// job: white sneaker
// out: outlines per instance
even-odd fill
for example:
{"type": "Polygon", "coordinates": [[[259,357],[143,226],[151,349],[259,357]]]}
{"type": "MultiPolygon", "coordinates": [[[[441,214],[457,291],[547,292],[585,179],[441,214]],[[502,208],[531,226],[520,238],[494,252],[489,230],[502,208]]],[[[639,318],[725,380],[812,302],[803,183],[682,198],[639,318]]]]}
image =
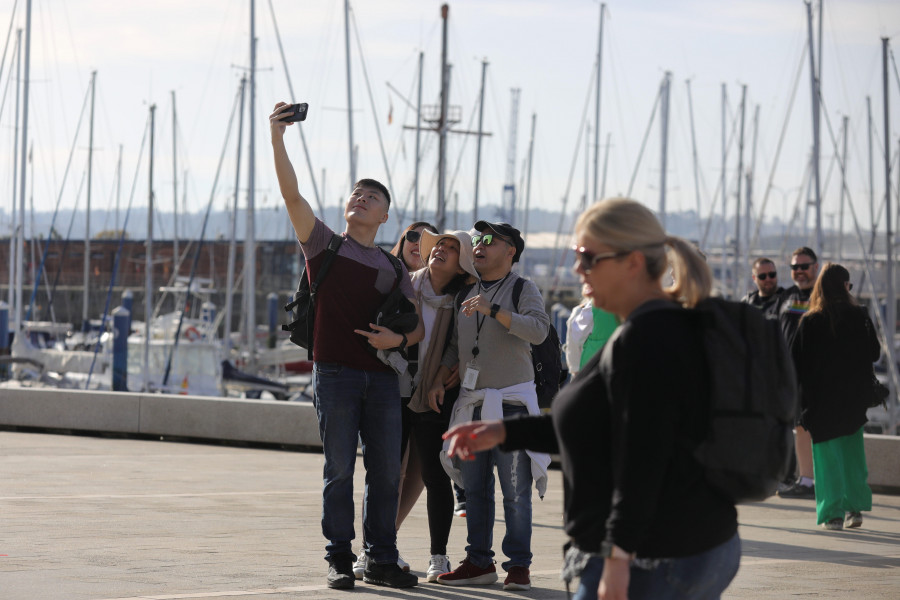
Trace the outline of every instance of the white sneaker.
{"type": "Polygon", "coordinates": [[[367,563],[367,556],[364,551],[361,551],[357,560],[353,567],[353,572],[355,579],[362,580],[363,578],[367,563]]]}
{"type": "Polygon", "coordinates": [[[449,557],[445,555],[432,555],[430,561],[427,571],[427,582],[437,582],[439,575],[450,572],[450,564],[449,557]]]}
{"type": "Polygon", "coordinates": [[[410,570],[410,566],[407,562],[403,560],[402,555],[401,557],[398,553],[398,559],[397,564],[401,569],[404,572],[409,572],[410,570]]]}

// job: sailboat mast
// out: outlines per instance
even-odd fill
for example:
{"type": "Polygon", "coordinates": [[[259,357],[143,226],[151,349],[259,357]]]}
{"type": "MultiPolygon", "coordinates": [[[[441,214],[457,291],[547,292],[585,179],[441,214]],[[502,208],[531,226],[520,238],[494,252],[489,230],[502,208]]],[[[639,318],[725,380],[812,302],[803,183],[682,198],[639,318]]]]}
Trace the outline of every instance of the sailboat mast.
{"type": "Polygon", "coordinates": [[[693,175],[697,216],[698,240],[701,236],[700,232],[702,227],[701,207],[699,183],[699,171],[696,138],[690,78],[686,82],[691,133],[693,175]]]}
{"type": "Polygon", "coordinates": [[[531,130],[528,155],[528,166],[526,186],[526,191],[524,217],[524,222],[522,230],[522,235],[527,237],[530,206],[532,169],[533,161],[534,140],[536,125],[536,113],[532,113],[532,117],[531,130]]]}
{"type": "Polygon", "coordinates": [[[606,189],[608,166],[608,162],[611,146],[611,132],[608,132],[605,147],[603,171],[603,175],[601,180],[601,184],[600,199],[605,198],[606,196],[605,189],[606,189]]]}
{"type": "Polygon", "coordinates": [[[26,4],[25,57],[22,97],[22,137],[20,161],[19,212],[19,223],[17,242],[18,252],[16,278],[16,328],[20,331],[23,327],[23,287],[25,210],[26,194],[26,182],[29,98],[30,78],[30,57],[32,1],[28,0],[26,4]]]}
{"type": "Polygon", "coordinates": [[[477,142],[474,198],[473,211],[473,223],[479,221],[478,214],[481,161],[481,157],[483,130],[484,98],[485,94],[486,74],[487,68],[489,64],[487,60],[482,60],[482,71],[480,95],[479,106],[479,120],[477,142]]]}
{"type": "Polygon", "coordinates": [[[18,162],[18,146],[20,99],[21,46],[22,30],[17,28],[16,55],[16,97],[15,112],[13,173],[11,212],[11,221],[12,227],[10,239],[9,270],[8,304],[15,315],[16,297],[15,290],[20,288],[16,288],[16,274],[19,270],[17,266],[21,261],[17,261],[18,247],[17,205],[16,205],[18,182],[18,172],[15,167],[18,162]]]}
{"type": "Polygon", "coordinates": [[[250,5],[250,67],[249,112],[248,118],[249,126],[248,167],[248,187],[246,221],[246,237],[244,247],[244,296],[247,340],[248,362],[251,366],[255,366],[256,298],[256,258],[255,235],[255,143],[256,57],[255,14],[255,1],[251,0],[250,5]]]}
{"type": "Polygon", "coordinates": [[[874,241],[876,234],[874,186],[874,169],[873,140],[873,125],[871,107],[871,96],[866,96],[867,116],[867,130],[868,152],[868,168],[869,190],[869,199],[870,219],[872,238],[874,241]]]}
{"type": "MultiPolygon", "coordinates": [[[[887,305],[885,313],[886,325],[885,338],[890,361],[889,365],[896,365],[897,358],[895,345],[896,331],[896,304],[894,280],[894,263],[895,257],[892,225],[891,196],[891,165],[889,111],[889,79],[888,75],[889,45],[889,38],[885,37],[882,41],[883,75],[883,88],[885,179],[885,199],[886,211],[885,215],[886,237],[886,276],[887,292],[886,297],[887,305]]],[[[892,416],[891,422],[892,432],[896,424],[892,416]]],[[[893,387],[893,378],[889,378],[890,386],[893,387]]],[[[893,389],[895,398],[898,390],[893,389]]]]}
{"type": "Polygon", "coordinates": [[[119,217],[121,194],[122,168],[122,161],[123,145],[119,144],[116,174],[116,198],[115,221],[115,229],[117,237],[120,234],[119,229],[119,217]]]}
{"type": "MultiPolygon", "coordinates": [[[[664,74],[661,109],[661,162],[660,185],[660,205],[659,216],[664,229],[666,226],[666,186],[667,164],[668,131],[669,123],[669,107],[672,73],[668,71],[664,74]]],[[[597,126],[595,130],[600,129],[597,126]]]]}
{"type": "Polygon", "coordinates": [[[149,345],[151,334],[151,323],[153,314],[152,305],[152,274],[153,264],[152,260],[153,248],[153,229],[154,195],[153,178],[155,143],[155,116],[156,104],[151,104],[150,109],[150,141],[148,187],[148,204],[147,233],[145,259],[145,313],[144,318],[145,324],[144,347],[143,361],[144,365],[144,391],[149,390],[149,345]]]}
{"type": "Polygon", "coordinates": [[[592,202],[599,200],[598,191],[599,157],[600,151],[599,138],[600,140],[601,96],[602,64],[602,47],[604,23],[605,3],[601,3],[600,8],[600,19],[598,41],[597,64],[597,75],[595,101],[595,119],[594,138],[593,191],[592,202]]]}
{"type": "Polygon", "coordinates": [[[738,151],[737,188],[736,196],[735,223],[735,247],[733,261],[734,269],[733,288],[734,298],[738,299],[742,296],[741,291],[743,281],[742,276],[741,251],[742,247],[741,232],[741,202],[743,171],[743,161],[747,86],[743,84],[742,89],[741,112],[738,151]]]}
{"type": "Polygon", "coordinates": [[[839,224],[837,233],[838,239],[838,260],[843,263],[843,251],[844,209],[846,200],[847,180],[846,182],[847,170],[847,147],[849,132],[849,117],[844,116],[842,124],[843,142],[841,165],[841,186],[839,212],[839,224]]]}
{"type": "Polygon", "coordinates": [[[233,299],[234,275],[236,260],[236,239],[239,193],[240,168],[244,111],[244,103],[247,80],[245,75],[241,80],[240,105],[237,144],[237,152],[235,174],[233,209],[231,213],[231,233],[229,245],[226,281],[226,301],[223,334],[224,345],[226,352],[230,350],[233,313],[233,299]]]}
{"type": "Polygon", "coordinates": [[[90,221],[91,213],[92,169],[95,95],[96,91],[96,71],[92,71],[91,81],[91,102],[89,136],[87,175],[86,211],[83,269],[83,294],[82,317],[82,331],[86,333],[89,329],[89,313],[90,269],[91,247],[90,241],[91,233],[90,221]]]}
{"type": "Polygon", "coordinates": [[[344,5],[345,27],[346,74],[347,86],[347,95],[348,133],[350,168],[350,190],[352,190],[357,180],[356,175],[356,165],[354,145],[353,126],[352,82],[351,71],[351,55],[350,42],[349,19],[349,0],[345,0],[344,5]]]}
{"type": "Polygon", "coordinates": [[[449,87],[449,67],[447,63],[447,51],[448,41],[447,37],[449,7],[446,3],[441,6],[442,28],[441,84],[441,93],[440,116],[438,124],[439,140],[438,173],[438,188],[435,224],[439,231],[444,231],[445,217],[446,140],[447,126],[447,114],[449,87]]]}
{"type": "Polygon", "coordinates": [[[753,140],[752,144],[750,166],[746,173],[745,190],[745,201],[744,240],[743,268],[747,269],[750,265],[751,247],[751,237],[750,232],[752,224],[753,202],[753,197],[754,191],[753,180],[755,176],[760,106],[757,104],[754,111],[753,124],[753,140]]]}
{"type": "Polygon", "coordinates": [[[816,66],[816,56],[813,29],[812,3],[808,0],[806,1],[807,13],[809,45],[812,108],[813,130],[813,186],[815,214],[816,240],[817,251],[821,252],[823,247],[821,215],[820,151],[819,82],[819,73],[816,66]]]}
{"type": "Polygon", "coordinates": [[[179,240],[178,217],[178,188],[177,165],[177,127],[176,98],[175,91],[171,90],[172,104],[172,149],[173,183],[173,271],[177,277],[180,264],[179,240]]]}
{"type": "Polygon", "coordinates": [[[416,122],[415,155],[415,173],[414,186],[413,209],[413,222],[419,222],[419,184],[420,162],[420,152],[422,97],[423,81],[423,71],[424,54],[421,50],[419,53],[418,78],[418,92],[416,122]]]}
{"type": "Polygon", "coordinates": [[[721,160],[722,158],[720,185],[722,212],[722,245],[721,268],[721,280],[723,293],[729,288],[727,259],[728,246],[727,221],[727,201],[726,180],[727,158],[727,144],[726,140],[727,136],[726,130],[727,126],[727,85],[722,82],[721,87],[721,160]]]}

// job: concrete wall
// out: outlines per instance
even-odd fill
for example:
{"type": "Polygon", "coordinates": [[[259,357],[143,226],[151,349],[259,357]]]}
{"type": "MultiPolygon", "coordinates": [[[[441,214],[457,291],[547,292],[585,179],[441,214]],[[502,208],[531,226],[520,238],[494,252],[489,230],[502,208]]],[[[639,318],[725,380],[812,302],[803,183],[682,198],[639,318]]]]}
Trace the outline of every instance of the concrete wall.
{"type": "MultiPolygon", "coordinates": [[[[172,395],[1,387],[0,392],[0,427],[30,427],[47,429],[207,439],[321,448],[315,408],[309,403],[194,397],[172,395]]],[[[870,484],[876,492],[900,493],[900,436],[867,435],[865,441],[870,484]]]]}
{"type": "Polygon", "coordinates": [[[321,447],[315,410],[311,404],[275,401],[231,399],[173,395],[23,388],[0,388],[0,426],[10,426],[143,435],[152,435],[317,447],[321,447]]]}

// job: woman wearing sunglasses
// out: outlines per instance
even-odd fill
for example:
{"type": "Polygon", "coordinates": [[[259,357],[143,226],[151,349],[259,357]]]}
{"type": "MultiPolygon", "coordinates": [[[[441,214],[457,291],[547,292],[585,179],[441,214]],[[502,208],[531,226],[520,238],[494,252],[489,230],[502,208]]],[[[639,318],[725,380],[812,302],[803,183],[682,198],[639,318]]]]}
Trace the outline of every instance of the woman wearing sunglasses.
{"type": "Polygon", "coordinates": [[[801,423],[811,436],[814,474],[817,523],[828,530],[861,527],[863,520],[861,512],[872,510],[872,494],[867,482],[867,470],[863,434],[873,377],[872,363],[880,356],[880,344],[867,311],[859,306],[850,292],[849,272],[841,265],[828,263],[815,282],[807,311],[800,320],[791,348],[800,388],[801,423]]]}
{"type": "MultiPolygon", "coordinates": [[[[396,523],[397,529],[413,506],[424,488],[417,454],[408,447],[411,423],[411,413],[406,406],[411,392],[409,379],[400,376],[400,387],[403,398],[402,408],[401,443],[401,451],[402,461],[400,487],[400,495],[398,503],[398,517],[396,523]],[[413,475],[407,478],[407,474],[413,475]]],[[[402,260],[411,275],[424,267],[425,263],[421,257],[419,247],[422,233],[426,231],[437,233],[437,228],[427,222],[414,222],[405,229],[390,253],[402,260]]],[[[367,553],[361,551],[353,568],[355,579],[363,579],[367,561],[367,553]]],[[[410,354],[411,364],[415,364],[418,345],[413,345],[406,351],[410,354]]],[[[405,571],[409,571],[409,564],[400,557],[397,564],[405,571]]]]}
{"type": "Polygon", "coordinates": [[[741,553],[735,505],[710,487],[690,450],[703,436],[707,372],[699,329],[686,307],[691,307],[710,295],[712,276],[701,254],[687,241],[667,234],[649,209],[630,199],[611,199],[598,202],[581,215],[576,224],[576,270],[593,305],[613,313],[623,321],[606,345],[554,399],[551,414],[519,419],[468,424],[447,432],[451,452],[464,459],[483,449],[502,443],[505,450],[522,448],[559,453],[564,474],[565,529],[570,539],[563,574],[566,581],[581,577],[575,599],[631,599],[718,598],[737,572],[741,553]],[[675,284],[664,288],[661,279],[671,267],[675,284]]]}
{"type": "Polygon", "coordinates": [[[410,275],[426,330],[425,337],[414,349],[417,354],[416,366],[401,377],[412,390],[411,397],[403,398],[404,414],[409,426],[405,434],[408,440],[409,458],[404,473],[397,522],[398,530],[420,495],[423,487],[427,490],[427,510],[430,538],[430,560],[426,575],[428,581],[435,582],[439,575],[450,571],[447,547],[454,510],[454,497],[450,479],[439,460],[443,439],[459,388],[458,370],[453,371],[443,383],[448,390],[443,405],[430,405],[427,394],[438,374],[442,355],[453,330],[455,296],[464,285],[473,283],[477,278],[469,233],[461,231],[439,234],[424,230],[419,246],[428,266],[410,275]]]}
{"type": "Polygon", "coordinates": [[[419,270],[426,266],[427,257],[423,258],[420,254],[419,244],[423,231],[427,230],[433,233],[438,233],[437,228],[427,222],[415,222],[404,230],[397,242],[390,252],[390,253],[399,258],[403,261],[410,273],[419,270]]]}

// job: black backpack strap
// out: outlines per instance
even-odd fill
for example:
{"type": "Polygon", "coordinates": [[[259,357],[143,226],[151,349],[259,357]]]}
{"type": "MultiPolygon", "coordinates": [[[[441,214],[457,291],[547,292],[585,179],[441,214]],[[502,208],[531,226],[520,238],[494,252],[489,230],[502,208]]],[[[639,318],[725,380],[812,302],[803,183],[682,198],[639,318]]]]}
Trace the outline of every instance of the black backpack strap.
{"type": "Polygon", "coordinates": [[[309,290],[309,297],[313,299],[319,286],[330,268],[331,264],[336,256],[339,248],[343,241],[343,237],[334,233],[325,250],[322,264],[317,274],[315,281],[311,282],[309,278],[310,273],[305,264],[303,268],[295,297],[291,302],[284,306],[284,310],[288,312],[294,309],[297,305],[299,301],[298,295],[303,293],[304,289],[304,280],[309,290]]]}
{"type": "Polygon", "coordinates": [[[314,297],[319,286],[330,269],[330,267],[336,256],[339,248],[343,241],[343,237],[335,232],[325,250],[326,253],[323,260],[314,282],[310,282],[310,295],[314,297]]]}
{"type": "Polygon", "coordinates": [[[395,280],[394,288],[399,286],[403,274],[402,269],[402,265],[399,258],[379,246],[379,248],[389,260],[394,268],[396,277],[395,280]]]}
{"type": "Polygon", "coordinates": [[[517,278],[514,284],[512,292],[512,298],[516,313],[519,309],[519,302],[524,285],[525,279],[517,276],[517,278]]]}
{"type": "Polygon", "coordinates": [[[455,300],[456,311],[459,311],[462,303],[465,299],[469,292],[471,291],[475,284],[467,284],[463,285],[461,289],[457,293],[455,300]]]}

